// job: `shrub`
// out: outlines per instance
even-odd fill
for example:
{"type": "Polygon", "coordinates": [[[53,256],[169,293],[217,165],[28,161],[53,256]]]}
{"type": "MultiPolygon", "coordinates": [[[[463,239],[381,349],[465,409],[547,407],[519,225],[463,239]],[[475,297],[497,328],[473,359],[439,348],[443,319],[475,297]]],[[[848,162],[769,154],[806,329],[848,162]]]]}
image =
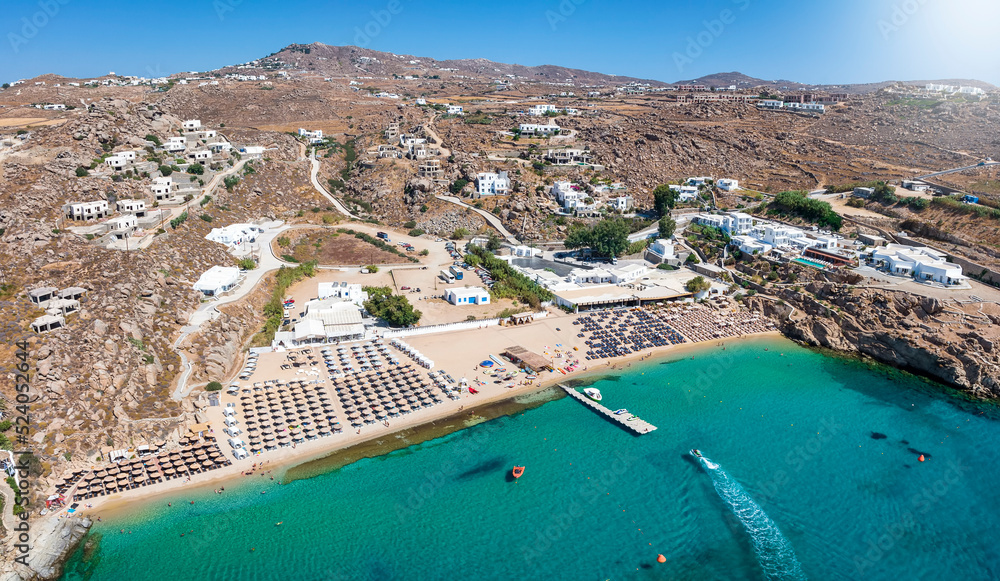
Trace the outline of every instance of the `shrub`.
{"type": "Polygon", "coordinates": [[[82,166],[79,166],[75,171],[75,175],[78,177],[85,177],[89,175],[89,173],[88,169],[82,166]]]}
{"type": "Polygon", "coordinates": [[[217,381],[212,381],[207,384],[205,388],[206,391],[220,391],[223,387],[221,383],[217,381]]]}
{"type": "Polygon", "coordinates": [[[418,237],[426,233],[425,232],[425,231],[421,229],[416,229],[416,228],[409,231],[408,235],[412,237],[418,237]]]}
{"type": "Polygon", "coordinates": [[[195,175],[203,175],[205,170],[204,166],[199,163],[195,163],[190,165],[187,169],[187,173],[195,175]]]}
{"type": "Polygon", "coordinates": [[[224,185],[228,192],[232,192],[235,186],[239,183],[240,179],[239,176],[233,175],[227,176],[224,180],[224,185]]]}
{"type": "Polygon", "coordinates": [[[460,227],[455,229],[451,235],[452,240],[459,240],[469,235],[469,231],[466,228],[460,227]]]}
{"type": "Polygon", "coordinates": [[[243,270],[254,270],[257,266],[256,262],[251,258],[243,258],[237,262],[238,267],[243,270]]]}
{"type": "Polygon", "coordinates": [[[411,229],[416,228],[416,221],[412,220],[406,222],[403,226],[406,228],[411,229]]]}
{"type": "Polygon", "coordinates": [[[204,221],[210,223],[213,221],[213,217],[207,214],[203,214],[198,217],[204,221]]]}
{"type": "Polygon", "coordinates": [[[186,211],[181,214],[175,218],[170,221],[170,225],[172,229],[175,229],[185,221],[186,221],[188,217],[188,213],[186,211]]]}
{"type": "Polygon", "coordinates": [[[423,256],[425,257],[429,255],[429,251],[428,249],[424,249],[419,252],[420,257],[421,256],[423,256]]]}

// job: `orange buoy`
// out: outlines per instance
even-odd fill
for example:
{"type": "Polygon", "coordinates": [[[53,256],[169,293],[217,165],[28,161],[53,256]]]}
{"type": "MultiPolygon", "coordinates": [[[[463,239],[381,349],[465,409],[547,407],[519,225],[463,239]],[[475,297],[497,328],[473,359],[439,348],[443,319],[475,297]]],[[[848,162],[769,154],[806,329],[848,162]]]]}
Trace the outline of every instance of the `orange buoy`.
{"type": "Polygon", "coordinates": [[[924,462],[925,460],[925,456],[922,454],[921,454],[918,459],[920,462],[924,462]]]}
{"type": "Polygon", "coordinates": [[[657,558],[657,562],[662,564],[666,562],[666,557],[664,556],[665,555],[659,554],[657,558]]]}

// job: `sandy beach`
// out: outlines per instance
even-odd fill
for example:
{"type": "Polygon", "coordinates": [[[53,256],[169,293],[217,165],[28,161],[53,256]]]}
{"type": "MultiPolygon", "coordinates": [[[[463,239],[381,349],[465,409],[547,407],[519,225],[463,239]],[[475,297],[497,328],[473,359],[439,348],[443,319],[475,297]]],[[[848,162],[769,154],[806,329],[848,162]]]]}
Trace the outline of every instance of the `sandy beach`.
{"type": "MultiPolygon", "coordinates": [[[[777,331],[701,342],[666,346],[601,361],[585,361],[582,354],[587,348],[572,322],[579,316],[556,311],[527,325],[446,332],[405,338],[406,342],[434,361],[434,370],[444,370],[457,380],[464,377],[478,390],[478,394],[464,393],[458,400],[444,399],[441,403],[389,420],[389,425],[374,423],[355,430],[346,422],[342,433],[305,441],[293,447],[282,447],[235,462],[230,466],[194,475],[188,479],[179,478],[141,488],[81,501],[78,515],[106,517],[127,509],[131,503],[159,498],[176,500],[180,491],[199,493],[247,478],[260,478],[260,471],[267,471],[279,481],[288,468],[328,456],[346,448],[377,439],[392,439],[394,434],[428,423],[471,416],[477,408],[538,391],[551,385],[571,380],[578,381],[628,367],[641,360],[674,357],[750,338],[781,337],[777,331]],[[533,381],[515,378],[513,387],[505,387],[509,382],[498,384],[479,367],[480,362],[517,344],[552,361],[555,367],[563,367],[579,359],[579,367],[565,374],[559,371],[543,372],[533,381]],[[254,476],[244,476],[255,465],[254,476]],[[476,377],[485,382],[477,385],[473,382],[476,377]]],[[[257,371],[251,382],[273,377],[296,378],[295,374],[279,368],[285,360],[286,352],[260,354],[257,371]]],[[[224,454],[232,455],[223,432],[222,410],[226,403],[239,401],[237,396],[223,394],[222,406],[207,408],[208,420],[224,454]]],[[[401,364],[409,362],[405,355],[398,354],[401,364]]],[[[338,401],[336,405],[343,422],[343,412],[338,401]]],[[[311,376],[298,376],[298,379],[315,379],[311,376]]],[[[330,380],[326,378],[325,388],[330,388],[330,380]]]]}

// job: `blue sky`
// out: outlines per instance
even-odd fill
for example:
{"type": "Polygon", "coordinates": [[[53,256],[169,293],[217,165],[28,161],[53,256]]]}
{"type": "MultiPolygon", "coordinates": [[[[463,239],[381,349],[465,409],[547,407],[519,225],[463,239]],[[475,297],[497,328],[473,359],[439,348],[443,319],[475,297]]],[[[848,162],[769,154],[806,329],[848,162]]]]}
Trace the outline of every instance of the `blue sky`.
{"type": "Polygon", "coordinates": [[[53,73],[84,78],[109,72],[153,76],[189,70],[207,70],[264,56],[292,43],[361,44],[374,49],[441,59],[477,57],[529,65],[552,64],[671,82],[717,72],[739,71],[762,79],[786,79],[815,84],[972,77],[1000,85],[1000,37],[994,29],[1000,20],[1000,3],[995,0],[841,0],[837,2],[794,2],[783,0],[666,0],[625,3],[602,0],[507,0],[500,2],[397,0],[313,1],[287,0],[279,4],[253,0],[92,1],[84,0],[7,0],[0,21],[0,81],[53,73]]]}

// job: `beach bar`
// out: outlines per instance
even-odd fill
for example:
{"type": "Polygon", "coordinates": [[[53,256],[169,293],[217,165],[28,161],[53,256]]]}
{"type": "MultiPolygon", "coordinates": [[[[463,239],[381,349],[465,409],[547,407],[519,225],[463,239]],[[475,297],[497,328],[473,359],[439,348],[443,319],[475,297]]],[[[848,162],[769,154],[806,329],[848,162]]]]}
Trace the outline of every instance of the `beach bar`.
{"type": "Polygon", "coordinates": [[[529,351],[520,346],[513,346],[508,348],[501,354],[510,359],[514,364],[528,369],[536,373],[553,368],[552,362],[542,356],[529,351]]]}

